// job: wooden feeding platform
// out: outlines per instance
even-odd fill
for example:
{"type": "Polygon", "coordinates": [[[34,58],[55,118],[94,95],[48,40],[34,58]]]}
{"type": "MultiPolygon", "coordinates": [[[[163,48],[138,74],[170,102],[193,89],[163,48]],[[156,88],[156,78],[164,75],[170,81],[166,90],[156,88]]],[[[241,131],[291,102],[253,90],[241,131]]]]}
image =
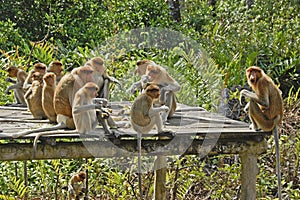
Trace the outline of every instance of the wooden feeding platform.
{"type": "MultiPolygon", "coordinates": [[[[142,135],[142,156],[158,156],[161,160],[164,156],[185,155],[198,155],[202,157],[211,155],[226,154],[240,154],[242,167],[241,172],[241,194],[240,199],[255,199],[255,195],[256,175],[258,174],[257,161],[258,156],[266,151],[266,142],[265,137],[272,133],[249,130],[249,125],[243,122],[232,120],[215,113],[211,113],[201,108],[188,106],[179,104],[173,118],[169,119],[166,128],[174,131],[174,133],[157,135],[155,129],[148,134],[142,135]]],[[[127,126],[119,128],[110,135],[105,134],[101,126],[97,127],[93,132],[83,135],[78,134],[75,130],[57,130],[48,132],[48,134],[39,138],[36,148],[36,153],[34,156],[33,142],[37,133],[33,133],[19,138],[13,138],[12,135],[18,132],[30,129],[53,126],[49,124],[48,120],[35,120],[27,109],[18,107],[2,106],[0,110],[0,161],[15,161],[39,159],[61,159],[84,158],[98,158],[129,157],[138,155],[137,138],[136,132],[131,128],[127,126]]],[[[111,102],[112,115],[116,123],[129,125],[129,112],[130,102],[111,102]]],[[[155,199],[164,199],[164,191],[161,190],[155,194],[155,199]]],[[[164,187],[162,183],[156,182],[157,187],[164,187]]]]}

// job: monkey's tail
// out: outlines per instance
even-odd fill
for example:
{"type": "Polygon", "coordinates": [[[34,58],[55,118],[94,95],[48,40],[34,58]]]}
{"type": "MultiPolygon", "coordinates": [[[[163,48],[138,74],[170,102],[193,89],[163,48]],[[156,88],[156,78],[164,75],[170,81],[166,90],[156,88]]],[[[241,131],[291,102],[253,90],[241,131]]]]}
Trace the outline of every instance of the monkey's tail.
{"type": "Polygon", "coordinates": [[[280,200],[282,199],[281,188],[281,177],[280,160],[280,155],[279,142],[278,125],[276,125],[273,131],[274,138],[275,142],[276,158],[276,165],[278,166],[276,166],[278,186],[278,199],[280,200]]]}
{"type": "Polygon", "coordinates": [[[33,133],[35,133],[49,131],[61,129],[64,129],[68,127],[63,123],[60,123],[56,125],[55,126],[42,128],[31,130],[22,131],[12,135],[13,138],[17,138],[33,133]]]}

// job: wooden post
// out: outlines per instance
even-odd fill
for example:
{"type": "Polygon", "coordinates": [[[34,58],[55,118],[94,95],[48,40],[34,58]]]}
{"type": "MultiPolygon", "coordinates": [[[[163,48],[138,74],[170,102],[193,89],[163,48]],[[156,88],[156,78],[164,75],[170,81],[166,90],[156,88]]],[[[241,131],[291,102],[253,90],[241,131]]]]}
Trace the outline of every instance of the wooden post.
{"type": "Polygon", "coordinates": [[[267,146],[266,141],[264,140],[260,142],[248,142],[240,152],[241,164],[241,194],[240,199],[243,200],[255,200],[256,198],[256,177],[259,172],[259,170],[257,164],[257,160],[259,155],[265,152],[266,152],[267,146]]]}
{"type": "Polygon", "coordinates": [[[23,198],[25,200],[29,199],[28,198],[28,180],[27,165],[27,161],[23,161],[24,163],[24,184],[26,188],[26,191],[23,198]]]}
{"type": "Polygon", "coordinates": [[[167,165],[166,156],[157,156],[154,166],[155,172],[155,177],[154,196],[154,200],[165,200],[166,198],[166,186],[165,188],[166,180],[166,167],[167,165]]]}

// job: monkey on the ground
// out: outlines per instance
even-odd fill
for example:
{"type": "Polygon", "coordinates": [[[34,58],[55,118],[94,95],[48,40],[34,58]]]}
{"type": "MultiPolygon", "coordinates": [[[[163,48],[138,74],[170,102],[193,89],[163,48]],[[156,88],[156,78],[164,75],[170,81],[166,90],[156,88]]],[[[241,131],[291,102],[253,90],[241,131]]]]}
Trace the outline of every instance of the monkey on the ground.
{"type": "Polygon", "coordinates": [[[130,115],[131,123],[133,128],[137,133],[144,134],[150,132],[152,128],[156,125],[157,131],[158,133],[169,132],[171,131],[169,130],[164,130],[163,127],[163,123],[160,114],[169,111],[168,107],[164,105],[159,107],[154,108],[153,105],[154,101],[159,98],[160,93],[160,89],[157,85],[153,84],[150,84],[141,95],[137,97],[133,104],[131,108],[130,115]]]}
{"type": "Polygon", "coordinates": [[[25,94],[24,88],[23,90],[23,85],[26,79],[27,75],[27,73],[15,66],[11,66],[6,69],[8,73],[9,78],[6,78],[6,82],[10,82],[14,84],[10,86],[5,90],[6,95],[7,94],[10,94],[10,90],[14,90],[14,97],[16,101],[17,104],[21,104],[23,106],[27,106],[24,96],[25,94]],[[11,79],[13,78],[16,78],[16,80],[11,79]]]}
{"type": "Polygon", "coordinates": [[[32,74],[32,83],[30,88],[29,88],[24,96],[27,103],[27,105],[30,111],[35,119],[45,119],[46,117],[46,115],[43,109],[42,104],[42,100],[43,80],[43,74],[39,73],[40,72],[36,72],[32,74]]]}
{"type": "Polygon", "coordinates": [[[44,75],[46,72],[46,70],[47,66],[43,63],[37,63],[35,64],[33,69],[29,71],[28,75],[23,85],[23,88],[26,90],[28,90],[31,85],[32,81],[32,76],[35,72],[39,72],[39,73],[44,75]]]}
{"type": "Polygon", "coordinates": [[[93,99],[97,97],[98,89],[98,85],[92,82],[88,82],[80,89],[76,92],[73,104],[73,108],[72,109],[74,121],[76,128],[76,129],[79,133],[84,134],[94,130],[98,123],[98,122],[95,109],[99,106],[102,106],[99,104],[94,104],[93,99]]]}
{"type": "Polygon", "coordinates": [[[278,127],[282,121],[283,115],[283,102],[281,92],[269,76],[265,74],[261,68],[255,66],[251,66],[246,70],[247,82],[251,87],[254,93],[245,89],[241,91],[240,98],[240,103],[242,96],[244,96],[250,99],[246,107],[248,110],[249,116],[252,123],[250,126],[251,129],[257,130],[261,129],[268,132],[273,131],[274,138],[275,142],[276,154],[277,176],[278,180],[278,196],[281,200],[281,181],[280,158],[279,142],[278,127]]]}
{"type": "Polygon", "coordinates": [[[58,83],[61,79],[63,75],[63,65],[61,61],[55,60],[56,61],[52,61],[49,65],[47,69],[47,72],[53,72],[56,76],[56,82],[58,83]]]}
{"type": "Polygon", "coordinates": [[[140,86],[143,87],[149,82],[156,84],[160,87],[160,96],[158,102],[159,105],[166,105],[169,109],[168,113],[163,113],[162,116],[163,122],[166,123],[167,119],[167,118],[171,118],[175,112],[177,105],[176,106],[176,101],[175,92],[179,91],[181,87],[178,83],[178,82],[174,80],[164,68],[156,64],[152,61],[146,60],[136,62],[138,67],[136,71],[141,77],[141,80],[135,83],[131,86],[131,90],[132,91],[139,89],[140,86]],[[132,90],[134,87],[136,89],[132,90]]]}
{"type": "Polygon", "coordinates": [[[76,200],[80,199],[80,197],[86,192],[86,188],[87,189],[85,184],[86,174],[85,172],[80,172],[77,174],[73,175],[69,181],[68,186],[68,196],[69,200],[76,200]]]}
{"type": "Polygon", "coordinates": [[[56,86],[56,77],[55,73],[49,72],[43,76],[43,80],[42,99],[42,106],[45,113],[47,117],[51,123],[56,123],[56,114],[54,108],[53,102],[54,98],[54,94],[56,86]]]}

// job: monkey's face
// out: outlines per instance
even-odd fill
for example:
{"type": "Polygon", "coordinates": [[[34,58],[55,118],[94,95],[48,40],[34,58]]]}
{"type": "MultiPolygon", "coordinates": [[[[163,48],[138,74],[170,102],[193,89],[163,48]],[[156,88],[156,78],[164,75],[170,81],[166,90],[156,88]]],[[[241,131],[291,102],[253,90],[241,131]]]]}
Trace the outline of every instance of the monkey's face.
{"type": "Polygon", "coordinates": [[[78,175],[80,179],[80,181],[82,181],[86,178],[86,174],[84,172],[80,172],[78,175]]]}
{"type": "Polygon", "coordinates": [[[94,71],[92,67],[88,66],[84,66],[84,67],[78,69],[76,72],[80,78],[80,79],[86,83],[87,82],[94,82],[94,71]]]}
{"type": "Polygon", "coordinates": [[[51,73],[47,74],[43,77],[43,78],[45,82],[49,85],[55,85],[56,80],[54,79],[56,79],[54,74],[49,74],[51,73]]]}
{"type": "Polygon", "coordinates": [[[150,81],[152,81],[156,78],[159,77],[159,76],[161,72],[160,68],[156,66],[152,65],[148,66],[147,70],[147,74],[150,78],[150,81]]]}
{"type": "Polygon", "coordinates": [[[54,64],[52,67],[53,70],[48,70],[51,72],[57,73],[61,73],[63,71],[62,66],[63,65],[54,64]]]}
{"type": "Polygon", "coordinates": [[[35,63],[34,70],[36,72],[45,73],[46,71],[46,67],[47,69],[46,65],[45,65],[41,63],[37,63],[36,65],[35,63]]]}
{"type": "Polygon", "coordinates": [[[99,88],[98,87],[95,83],[91,82],[88,82],[84,87],[86,88],[87,92],[88,95],[92,98],[93,98],[97,97],[99,88]]]}
{"type": "Polygon", "coordinates": [[[158,99],[160,94],[160,88],[156,85],[149,85],[146,89],[146,94],[148,94],[151,98],[156,99],[158,99]]]}
{"type": "Polygon", "coordinates": [[[249,83],[255,84],[262,75],[261,69],[256,67],[251,67],[249,68],[248,68],[246,72],[247,76],[247,79],[251,82],[249,83]]]}
{"type": "Polygon", "coordinates": [[[8,74],[8,76],[14,78],[12,77],[17,77],[18,68],[13,66],[11,68],[10,66],[7,70],[8,74]]]}
{"type": "Polygon", "coordinates": [[[154,63],[155,62],[148,60],[139,60],[141,61],[137,61],[137,69],[135,70],[135,74],[139,74],[137,75],[141,76],[146,74],[147,66],[152,63],[153,65],[154,63]]]}
{"type": "Polygon", "coordinates": [[[38,81],[42,80],[43,74],[42,74],[39,72],[35,72],[34,74],[33,72],[32,79],[33,80],[37,80],[38,81]]]}
{"type": "Polygon", "coordinates": [[[87,62],[86,65],[90,66],[94,69],[97,74],[99,73],[100,74],[104,74],[106,70],[105,68],[103,59],[99,57],[96,57],[92,59],[87,62]]]}

